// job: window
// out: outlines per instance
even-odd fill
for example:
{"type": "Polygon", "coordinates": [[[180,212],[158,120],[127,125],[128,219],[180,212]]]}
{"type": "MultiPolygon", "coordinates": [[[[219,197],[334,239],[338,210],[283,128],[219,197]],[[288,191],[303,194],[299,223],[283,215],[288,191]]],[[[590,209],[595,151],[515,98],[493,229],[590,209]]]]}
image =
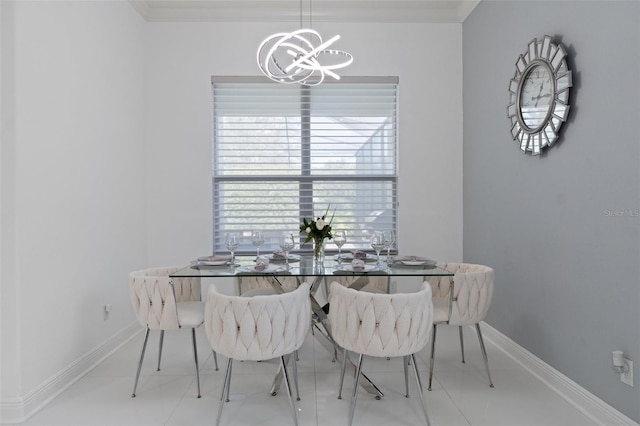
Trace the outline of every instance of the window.
{"type": "MultiPolygon", "coordinates": [[[[343,249],[370,249],[369,236],[372,229],[397,229],[397,208],[396,119],[397,77],[348,78],[312,87],[274,83],[247,77],[213,77],[213,200],[214,248],[216,252],[225,252],[224,237],[227,232],[234,231],[244,235],[238,253],[254,252],[249,236],[253,229],[263,230],[266,242],[262,249],[276,250],[278,237],[284,232],[291,232],[299,243],[299,227],[304,217],[321,216],[329,206],[329,217],[335,212],[332,227],[347,230],[348,240],[343,249]]],[[[311,242],[301,248],[311,251],[311,242]]],[[[335,249],[329,244],[327,250],[335,249]]]]}

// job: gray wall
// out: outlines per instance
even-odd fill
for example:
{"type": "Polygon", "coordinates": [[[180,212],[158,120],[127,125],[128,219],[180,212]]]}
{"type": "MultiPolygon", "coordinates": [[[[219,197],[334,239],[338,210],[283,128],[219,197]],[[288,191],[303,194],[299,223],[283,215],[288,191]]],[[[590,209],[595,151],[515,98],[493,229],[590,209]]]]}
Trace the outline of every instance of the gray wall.
{"type": "Polygon", "coordinates": [[[464,261],[492,265],[496,274],[496,291],[487,322],[553,367],[634,420],[640,422],[640,316],[640,248],[640,148],[640,2],[597,1],[522,1],[512,2],[483,0],[463,24],[464,164],[464,261]],[[517,55],[524,53],[530,40],[549,34],[567,48],[574,81],[571,116],[561,130],[561,140],[539,158],[524,154],[512,138],[506,113],[509,80],[513,77],[517,55]],[[621,350],[637,364],[634,389],[623,384],[612,370],[611,350],[621,350]]]}

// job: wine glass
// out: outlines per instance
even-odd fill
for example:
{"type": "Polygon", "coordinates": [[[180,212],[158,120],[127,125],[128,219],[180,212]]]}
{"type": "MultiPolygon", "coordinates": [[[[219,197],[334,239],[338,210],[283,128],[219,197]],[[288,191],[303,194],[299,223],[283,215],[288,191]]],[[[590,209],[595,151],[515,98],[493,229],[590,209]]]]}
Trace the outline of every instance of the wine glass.
{"type": "Polygon", "coordinates": [[[380,231],[374,231],[370,240],[371,246],[375,251],[377,256],[377,263],[379,266],[380,262],[380,254],[381,250],[385,247],[385,242],[384,233],[380,231]]]}
{"type": "Polygon", "coordinates": [[[264,235],[262,231],[255,230],[253,231],[252,232],[252,241],[251,239],[252,244],[256,247],[257,253],[256,258],[258,259],[260,256],[260,246],[264,245],[265,240],[264,235]]]}
{"type": "Polygon", "coordinates": [[[341,264],[342,262],[341,249],[343,245],[345,245],[347,240],[346,235],[346,231],[344,230],[336,230],[333,235],[333,240],[334,244],[338,247],[338,263],[341,264]]]}
{"type": "Polygon", "coordinates": [[[383,232],[385,245],[387,249],[387,258],[386,260],[388,264],[389,264],[391,260],[390,257],[390,249],[393,244],[395,241],[395,232],[392,230],[386,230],[384,231],[383,232]]]}
{"type": "Polygon", "coordinates": [[[240,242],[239,237],[237,233],[229,233],[226,235],[225,244],[226,248],[231,252],[231,259],[230,263],[231,265],[235,265],[235,254],[234,256],[235,251],[239,246],[240,242]]]}
{"type": "Polygon", "coordinates": [[[289,269],[288,257],[289,253],[294,247],[294,242],[293,235],[289,233],[284,233],[286,234],[281,235],[279,243],[280,247],[283,251],[285,254],[285,260],[286,268],[289,269]]]}

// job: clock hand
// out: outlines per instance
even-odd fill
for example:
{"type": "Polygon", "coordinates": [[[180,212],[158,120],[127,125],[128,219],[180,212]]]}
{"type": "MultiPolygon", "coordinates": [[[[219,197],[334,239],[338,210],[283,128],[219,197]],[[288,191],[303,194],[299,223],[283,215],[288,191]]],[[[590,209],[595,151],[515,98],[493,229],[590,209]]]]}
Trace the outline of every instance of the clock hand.
{"type": "Polygon", "coordinates": [[[538,105],[539,100],[546,97],[550,97],[552,95],[549,93],[547,93],[543,95],[541,94],[537,96],[531,98],[532,101],[536,100],[534,107],[537,107],[538,105]]]}
{"type": "Polygon", "coordinates": [[[531,98],[532,102],[534,100],[538,100],[542,98],[548,97],[552,96],[548,93],[547,93],[543,95],[535,96],[536,97],[532,96],[531,98]]]}
{"type": "Polygon", "coordinates": [[[536,96],[536,101],[534,107],[537,107],[538,105],[539,99],[540,101],[540,96],[542,93],[544,85],[544,81],[542,81],[540,85],[540,90],[537,97],[536,96]]]}

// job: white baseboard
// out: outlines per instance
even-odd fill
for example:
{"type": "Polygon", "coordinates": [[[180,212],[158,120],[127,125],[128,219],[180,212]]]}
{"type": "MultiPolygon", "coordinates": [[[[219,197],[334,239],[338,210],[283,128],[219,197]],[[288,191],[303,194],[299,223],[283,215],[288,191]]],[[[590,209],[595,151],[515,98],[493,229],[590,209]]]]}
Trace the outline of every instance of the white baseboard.
{"type": "Polygon", "coordinates": [[[69,365],[23,397],[0,401],[0,424],[13,424],[22,422],[46,405],[62,392],[85,375],[91,370],[142,330],[138,322],[134,322],[117,333],[92,351],[86,354],[69,365]]]}
{"type": "Polygon", "coordinates": [[[597,424],[604,426],[639,426],[637,423],[614,408],[550,366],[494,328],[483,322],[481,326],[484,339],[494,344],[508,356],[544,383],[597,424]]]}

